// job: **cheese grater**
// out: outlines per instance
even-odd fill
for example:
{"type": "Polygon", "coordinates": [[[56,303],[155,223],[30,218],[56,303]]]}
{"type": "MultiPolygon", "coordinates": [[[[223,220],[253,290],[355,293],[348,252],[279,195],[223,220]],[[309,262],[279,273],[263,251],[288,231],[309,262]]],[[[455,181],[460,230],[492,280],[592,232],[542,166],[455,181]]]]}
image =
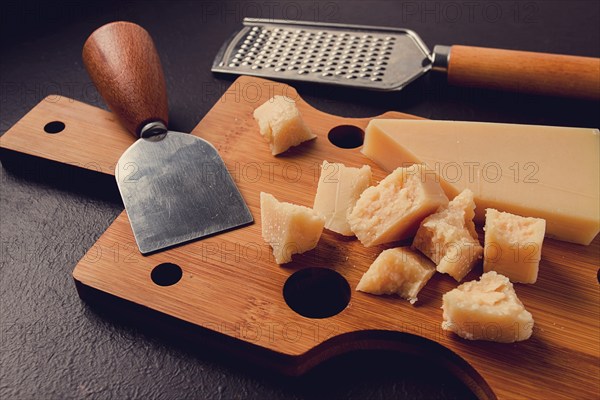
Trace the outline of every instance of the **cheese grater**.
{"type": "Polygon", "coordinates": [[[432,54],[419,36],[411,30],[397,28],[245,18],[241,29],[219,50],[212,67],[213,72],[247,75],[282,80],[318,83],[382,91],[397,91],[432,69],[446,74],[448,82],[453,85],[545,95],[571,97],[593,100],[600,100],[600,59],[596,58],[455,45],[451,46],[435,45],[432,54]]]}
{"type": "Polygon", "coordinates": [[[350,25],[244,18],[242,29],[232,36],[229,42],[224,44],[217,55],[212,67],[213,72],[240,74],[269,78],[329,84],[387,91],[401,89],[409,83],[431,69],[432,61],[428,48],[414,32],[404,29],[350,25]]]}

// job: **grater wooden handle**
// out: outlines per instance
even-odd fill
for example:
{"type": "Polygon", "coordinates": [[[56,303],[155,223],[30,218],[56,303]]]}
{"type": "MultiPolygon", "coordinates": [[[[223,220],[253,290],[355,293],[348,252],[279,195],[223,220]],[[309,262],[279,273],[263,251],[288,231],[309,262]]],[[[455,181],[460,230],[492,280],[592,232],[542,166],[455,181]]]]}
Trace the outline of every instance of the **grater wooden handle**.
{"type": "Polygon", "coordinates": [[[168,122],[168,107],[165,81],[160,61],[153,42],[148,32],[138,25],[128,22],[119,21],[102,26],[93,32],[84,44],[82,57],[87,70],[99,92],[109,107],[118,117],[127,130],[139,137],[144,126],[151,122],[161,122],[165,127],[168,122]]]}
{"type": "Polygon", "coordinates": [[[573,56],[476,47],[455,45],[450,48],[447,70],[449,83],[453,85],[527,93],[541,95],[561,96],[592,100],[600,100],[600,58],[573,56]]]}

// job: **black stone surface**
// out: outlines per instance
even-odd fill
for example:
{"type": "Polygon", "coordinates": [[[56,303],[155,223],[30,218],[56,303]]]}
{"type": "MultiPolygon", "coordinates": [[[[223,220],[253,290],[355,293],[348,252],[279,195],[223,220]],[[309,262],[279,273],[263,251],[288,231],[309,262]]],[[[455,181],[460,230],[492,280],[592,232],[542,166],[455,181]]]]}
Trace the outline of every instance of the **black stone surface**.
{"type": "MultiPolygon", "coordinates": [[[[85,304],[78,297],[71,275],[73,267],[123,208],[112,179],[54,166],[34,159],[5,157],[0,172],[1,195],[0,202],[0,399],[103,399],[107,398],[172,399],[224,399],[389,398],[452,399],[472,396],[468,389],[443,368],[417,356],[386,352],[361,352],[343,356],[323,364],[307,376],[297,379],[285,378],[199,345],[192,350],[163,332],[112,315],[111,311],[85,304]]],[[[213,1],[4,2],[0,11],[0,130],[2,134],[48,93],[68,96],[101,107],[105,107],[85,72],[80,55],[83,42],[93,30],[106,22],[125,19],[139,23],[152,34],[161,57],[169,91],[171,128],[187,132],[197,124],[233,79],[210,74],[211,61],[220,45],[239,27],[244,16],[395,26],[416,30],[431,49],[436,44],[462,44],[599,57],[600,53],[600,3],[593,1],[480,1],[458,2],[434,1],[213,1]]],[[[391,109],[430,118],[599,127],[599,103],[491,92],[447,87],[441,79],[429,74],[398,94],[367,93],[305,85],[298,87],[302,96],[321,110],[346,116],[371,116],[391,109]]]]}

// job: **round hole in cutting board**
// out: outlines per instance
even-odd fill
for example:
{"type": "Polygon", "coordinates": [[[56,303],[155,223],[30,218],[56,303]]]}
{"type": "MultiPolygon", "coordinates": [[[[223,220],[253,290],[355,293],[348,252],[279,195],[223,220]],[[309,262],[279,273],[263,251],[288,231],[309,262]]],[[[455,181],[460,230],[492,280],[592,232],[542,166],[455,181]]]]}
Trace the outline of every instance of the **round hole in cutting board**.
{"type": "Polygon", "coordinates": [[[283,295],[285,300],[289,307],[297,313],[305,317],[312,318],[325,318],[333,316],[344,310],[350,301],[351,293],[350,287],[346,279],[337,272],[333,270],[325,268],[312,267],[300,270],[291,275],[287,280],[283,288],[283,295]]]}
{"type": "Polygon", "coordinates": [[[44,130],[46,133],[53,134],[59,133],[65,129],[65,125],[63,122],[59,121],[53,121],[48,123],[44,126],[44,130]]]}
{"type": "Polygon", "coordinates": [[[151,278],[153,282],[157,285],[162,286],[170,286],[175,284],[181,279],[182,275],[182,269],[178,265],[171,263],[163,263],[158,265],[152,270],[151,274],[151,278]]]}
{"type": "Polygon", "coordinates": [[[356,126],[350,125],[340,125],[331,129],[328,134],[328,138],[331,143],[338,147],[347,149],[351,149],[359,147],[363,145],[364,139],[364,131],[360,128],[356,126]]]}

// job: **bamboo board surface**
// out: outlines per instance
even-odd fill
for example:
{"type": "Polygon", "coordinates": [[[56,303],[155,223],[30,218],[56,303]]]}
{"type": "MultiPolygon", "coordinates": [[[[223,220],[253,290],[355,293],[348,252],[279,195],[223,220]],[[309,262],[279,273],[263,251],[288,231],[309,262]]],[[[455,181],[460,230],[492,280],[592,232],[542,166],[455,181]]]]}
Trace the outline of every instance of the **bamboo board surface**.
{"type": "MultiPolygon", "coordinates": [[[[414,337],[437,358],[442,359],[482,398],[597,398],[600,393],[600,295],[597,275],[600,262],[600,237],[596,237],[589,247],[545,239],[538,281],[535,285],[515,284],[517,294],[535,319],[534,333],[528,341],[512,344],[467,341],[441,329],[441,296],[458,284],[445,274],[436,274],[420,293],[416,306],[395,296],[375,296],[355,291],[356,283],[385,245],[366,249],[355,239],[346,239],[325,229],[317,248],[302,255],[295,255],[293,262],[280,267],[274,263],[270,247],[261,238],[259,194],[263,190],[281,200],[312,207],[322,161],[341,162],[349,166],[371,165],[376,182],[387,174],[355,149],[338,148],[328,140],[328,132],[334,127],[347,124],[365,128],[369,120],[344,118],[323,113],[304,102],[290,86],[256,78],[239,77],[192,132],[214,144],[224,160],[252,213],[255,224],[143,257],[137,250],[126,212],[122,212],[73,270],[73,277],[79,285],[95,289],[232,338],[244,348],[266,350],[262,355],[284,373],[299,374],[333,355],[360,348],[403,349],[414,337]],[[283,288],[289,276],[308,267],[320,267],[337,271],[348,283],[352,292],[348,306],[335,316],[318,319],[303,317],[291,309],[284,299],[283,288]],[[319,137],[274,158],[260,135],[252,114],[254,109],[276,93],[295,98],[306,123],[319,137]],[[176,263],[183,271],[183,277],[173,286],[159,286],[150,279],[153,269],[161,263],[176,263]]],[[[119,124],[109,112],[66,98],[51,97],[41,102],[0,139],[2,148],[112,175],[119,157],[134,140],[119,124]],[[57,119],[67,125],[62,132],[50,135],[44,132],[44,125],[57,119]]],[[[463,281],[476,280],[483,271],[480,263],[463,281]]],[[[407,114],[388,112],[379,117],[394,118],[418,118],[407,114]]],[[[308,299],[312,293],[298,293],[308,299]]]]}

